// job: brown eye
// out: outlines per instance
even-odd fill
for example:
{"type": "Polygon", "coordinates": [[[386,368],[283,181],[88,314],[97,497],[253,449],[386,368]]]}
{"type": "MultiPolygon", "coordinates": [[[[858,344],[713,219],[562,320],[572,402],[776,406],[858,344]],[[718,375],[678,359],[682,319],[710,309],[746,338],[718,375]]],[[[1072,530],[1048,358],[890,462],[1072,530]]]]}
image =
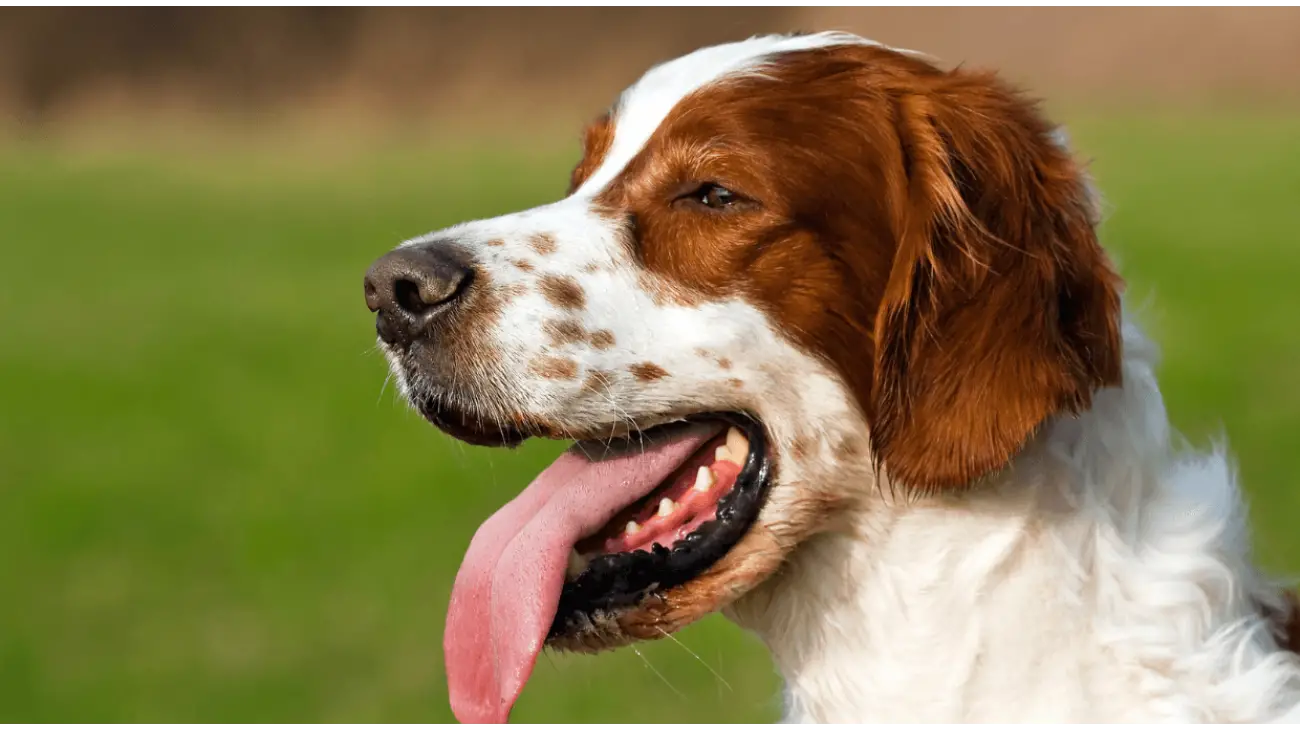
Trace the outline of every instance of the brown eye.
{"type": "Polygon", "coordinates": [[[721,186],[709,183],[704,185],[695,192],[694,199],[701,204],[712,209],[720,209],[725,208],[737,202],[738,198],[733,192],[721,186]]]}

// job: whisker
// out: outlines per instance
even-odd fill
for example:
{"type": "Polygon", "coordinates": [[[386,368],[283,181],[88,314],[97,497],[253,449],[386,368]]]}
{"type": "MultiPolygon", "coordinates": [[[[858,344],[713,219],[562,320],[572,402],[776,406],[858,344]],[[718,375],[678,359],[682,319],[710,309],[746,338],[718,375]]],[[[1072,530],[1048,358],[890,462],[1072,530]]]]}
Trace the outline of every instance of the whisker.
{"type": "Polygon", "coordinates": [[[653,673],[675,694],[680,698],[685,699],[685,695],[672,685],[648,660],[639,650],[635,644],[629,646],[632,650],[653,673]]]}
{"type": "Polygon", "coordinates": [[[729,691],[734,691],[730,684],[711,666],[706,662],[697,654],[671,633],[666,631],[660,627],[656,627],[656,630],[660,632],[662,636],[671,640],[699,662],[703,666],[729,691]]]}
{"type": "Polygon", "coordinates": [[[378,406],[381,401],[384,394],[394,375],[390,368],[381,386],[381,388],[376,400],[376,406],[378,406]]]}

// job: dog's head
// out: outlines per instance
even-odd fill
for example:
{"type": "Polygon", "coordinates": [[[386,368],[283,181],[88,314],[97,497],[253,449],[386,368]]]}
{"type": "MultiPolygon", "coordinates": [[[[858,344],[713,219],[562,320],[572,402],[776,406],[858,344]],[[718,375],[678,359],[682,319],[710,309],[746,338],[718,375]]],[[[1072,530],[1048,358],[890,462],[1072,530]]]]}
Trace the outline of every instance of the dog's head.
{"type": "Polygon", "coordinates": [[[1093,389],[1119,380],[1118,282],[1094,236],[1094,206],[1081,172],[1035,108],[987,74],[939,70],[921,58],[841,34],[763,37],[699,51],[651,70],[589,127],[567,198],[532,210],[457,226],[409,241],[377,261],[366,278],[366,299],[377,318],[381,346],[405,395],[434,425],[470,443],[508,447],[530,437],[573,439],[576,445],[478,530],[457,578],[447,621],[446,650],[453,708],[462,720],[504,719],[544,645],[590,651],[665,635],[733,601],[766,580],[801,543],[888,486],[915,494],[964,487],[1007,464],[1046,418],[1087,407],[1093,389]]]}

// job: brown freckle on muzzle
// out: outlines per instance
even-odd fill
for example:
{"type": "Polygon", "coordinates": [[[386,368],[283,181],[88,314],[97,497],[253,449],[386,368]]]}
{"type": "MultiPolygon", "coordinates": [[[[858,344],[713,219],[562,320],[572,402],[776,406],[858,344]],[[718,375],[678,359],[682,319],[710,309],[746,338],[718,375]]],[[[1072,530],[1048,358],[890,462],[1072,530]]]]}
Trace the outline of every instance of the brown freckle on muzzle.
{"type": "Polygon", "coordinates": [[[639,380],[646,382],[658,380],[668,376],[668,372],[661,367],[653,363],[647,362],[634,365],[629,368],[630,372],[639,380]]]}
{"type": "Polygon", "coordinates": [[[488,246],[495,247],[499,247],[504,245],[504,240],[497,238],[499,239],[492,239],[485,244],[488,246]]]}
{"type": "Polygon", "coordinates": [[[528,290],[528,286],[521,282],[516,282],[508,285],[503,288],[503,292],[510,297],[518,297],[526,294],[528,290]]]}
{"type": "Polygon", "coordinates": [[[590,274],[594,274],[600,270],[600,266],[596,263],[592,262],[593,263],[588,263],[582,266],[580,270],[584,273],[590,274]]]}
{"type": "Polygon", "coordinates": [[[534,235],[530,238],[528,246],[539,255],[548,255],[554,253],[557,249],[557,242],[553,235],[544,233],[534,235]]]}
{"type": "Polygon", "coordinates": [[[587,335],[583,326],[576,320],[570,320],[549,321],[543,324],[543,330],[550,339],[550,344],[556,347],[568,344],[573,344],[585,339],[587,335]]]}
{"type": "Polygon", "coordinates": [[[736,378],[731,378],[727,380],[727,384],[731,387],[736,389],[743,387],[744,383],[742,379],[736,378]]]}
{"type": "Polygon", "coordinates": [[[578,369],[578,363],[572,359],[555,357],[542,357],[533,362],[530,369],[535,374],[543,378],[553,380],[567,380],[576,378],[578,369]]]}
{"type": "Polygon", "coordinates": [[[547,275],[542,277],[539,285],[542,293],[546,300],[556,306],[566,309],[579,309],[585,305],[585,293],[579,284],[572,278],[554,275],[547,275]]]}
{"type": "Polygon", "coordinates": [[[535,266],[530,262],[520,259],[516,259],[511,261],[514,266],[519,269],[526,272],[531,272],[535,270],[535,266]]]}
{"type": "Polygon", "coordinates": [[[615,339],[612,331],[605,329],[595,331],[590,334],[590,344],[595,348],[599,350],[604,350],[612,347],[615,343],[615,339]]]}
{"type": "Polygon", "coordinates": [[[609,374],[602,371],[592,371],[584,381],[581,387],[582,391],[588,393],[598,393],[607,390],[610,378],[609,374]]]}

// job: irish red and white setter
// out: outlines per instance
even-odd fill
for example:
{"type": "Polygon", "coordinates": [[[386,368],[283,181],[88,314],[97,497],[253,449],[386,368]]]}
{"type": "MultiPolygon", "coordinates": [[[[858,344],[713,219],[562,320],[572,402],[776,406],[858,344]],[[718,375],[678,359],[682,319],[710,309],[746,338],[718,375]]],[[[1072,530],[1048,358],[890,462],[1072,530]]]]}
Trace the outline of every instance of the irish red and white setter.
{"type": "Polygon", "coordinates": [[[1096,238],[1097,202],[1084,170],[1037,108],[990,73],[941,69],[924,57],[840,33],[763,37],[701,50],[651,69],[589,127],[567,198],[531,210],[462,224],[406,242],[376,262],[364,282],[384,353],[405,397],[436,426],[469,443],[509,447],[531,437],[570,439],[574,445],[477,531],[455,581],[446,623],[445,651],[452,709],[464,721],[505,721],[542,648],[590,651],[661,637],[716,610],[761,636],[787,683],[787,718],[802,721],[1300,721],[1296,613],[1286,594],[1252,565],[1242,500],[1225,454],[1176,451],[1154,372],[1156,351],[1125,315],[1118,276],[1096,238]]]}

